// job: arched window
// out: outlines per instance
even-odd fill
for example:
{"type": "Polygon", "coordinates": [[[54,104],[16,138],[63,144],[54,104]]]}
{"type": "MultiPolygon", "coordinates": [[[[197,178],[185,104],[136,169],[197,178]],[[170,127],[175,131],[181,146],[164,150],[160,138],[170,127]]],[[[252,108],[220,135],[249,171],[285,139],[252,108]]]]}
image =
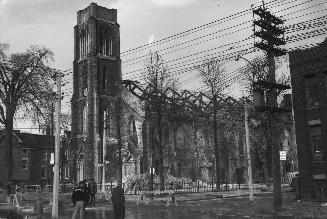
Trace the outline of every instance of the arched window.
{"type": "Polygon", "coordinates": [[[89,31],[90,30],[86,29],[85,44],[86,44],[85,46],[86,50],[85,55],[86,57],[89,52],[89,31]]]}
{"type": "Polygon", "coordinates": [[[104,51],[105,44],[104,33],[104,29],[102,26],[99,30],[99,54],[103,54],[105,50],[104,51]]]}
{"type": "Polygon", "coordinates": [[[82,58],[86,55],[87,45],[87,39],[88,31],[86,31],[83,29],[82,28],[80,35],[80,58],[82,58]]]}
{"type": "Polygon", "coordinates": [[[102,69],[102,74],[103,90],[108,90],[108,80],[107,69],[105,65],[102,69]]]}
{"type": "Polygon", "coordinates": [[[88,85],[87,76],[88,75],[87,70],[87,65],[84,65],[82,71],[82,91],[84,96],[86,96],[87,92],[88,85]]]}
{"type": "Polygon", "coordinates": [[[81,45],[83,45],[82,41],[83,37],[83,33],[81,30],[79,40],[79,48],[80,52],[79,50],[80,56],[81,59],[83,56],[82,52],[83,48],[83,46],[81,45]]]}
{"type": "Polygon", "coordinates": [[[110,29],[103,27],[102,26],[99,30],[99,44],[98,53],[101,55],[109,56],[112,55],[112,37],[110,33],[110,29]]]}
{"type": "Polygon", "coordinates": [[[111,49],[112,45],[110,44],[112,44],[111,39],[111,35],[108,29],[106,32],[106,37],[105,35],[106,39],[106,50],[105,54],[108,56],[112,55],[111,54],[111,49]]]}
{"type": "Polygon", "coordinates": [[[81,121],[82,125],[82,132],[83,134],[87,132],[87,104],[83,106],[82,111],[82,123],[81,121]]]}
{"type": "Polygon", "coordinates": [[[82,34],[83,32],[82,37],[82,57],[86,56],[85,55],[85,32],[86,31],[82,30],[82,34]]]}

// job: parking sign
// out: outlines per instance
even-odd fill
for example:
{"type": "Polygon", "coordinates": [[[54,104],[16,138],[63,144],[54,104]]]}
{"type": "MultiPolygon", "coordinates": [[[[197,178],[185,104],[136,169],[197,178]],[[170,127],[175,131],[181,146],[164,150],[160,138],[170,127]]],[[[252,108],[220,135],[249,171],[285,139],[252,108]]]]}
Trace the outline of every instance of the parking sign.
{"type": "Polygon", "coordinates": [[[280,151],[280,160],[286,160],[286,151],[280,151]]]}

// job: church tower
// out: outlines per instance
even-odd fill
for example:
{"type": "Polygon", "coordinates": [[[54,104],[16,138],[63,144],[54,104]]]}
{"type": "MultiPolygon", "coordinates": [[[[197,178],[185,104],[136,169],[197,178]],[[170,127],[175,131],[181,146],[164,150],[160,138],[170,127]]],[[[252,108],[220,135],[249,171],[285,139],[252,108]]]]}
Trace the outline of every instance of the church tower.
{"type": "Polygon", "coordinates": [[[101,169],[102,157],[103,121],[105,112],[118,94],[121,81],[120,39],[119,25],[117,22],[117,10],[104,8],[92,2],[88,7],[77,12],[77,24],[74,28],[74,51],[73,74],[73,94],[71,102],[72,106],[72,146],[77,153],[75,159],[76,171],[75,180],[92,179],[99,183],[101,176],[101,169]]]}

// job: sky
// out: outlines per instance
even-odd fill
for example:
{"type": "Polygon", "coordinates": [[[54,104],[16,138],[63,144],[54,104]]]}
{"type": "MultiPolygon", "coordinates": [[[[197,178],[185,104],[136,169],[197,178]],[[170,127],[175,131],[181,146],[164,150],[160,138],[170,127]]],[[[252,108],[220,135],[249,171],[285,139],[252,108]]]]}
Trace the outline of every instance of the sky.
{"type": "MultiPolygon", "coordinates": [[[[118,23],[120,24],[121,38],[121,50],[124,51],[146,43],[151,37],[155,39],[161,38],[196,26],[201,25],[233,13],[237,11],[249,8],[252,3],[257,1],[245,0],[240,1],[234,0],[223,1],[213,0],[105,0],[93,0],[99,5],[109,8],[116,8],[118,11],[118,23]]],[[[1,31],[0,36],[0,40],[9,43],[12,51],[23,51],[31,45],[36,44],[43,45],[51,49],[55,54],[55,61],[54,66],[58,68],[64,69],[72,67],[73,52],[73,28],[76,23],[76,15],[77,11],[83,9],[93,1],[82,0],[0,0],[0,29],[6,31],[1,31]]]]}
{"type": "MultiPolygon", "coordinates": [[[[0,42],[7,42],[10,46],[10,52],[21,52],[36,44],[50,48],[54,53],[55,61],[50,64],[54,67],[63,70],[72,69],[73,63],[73,29],[77,22],[77,11],[85,8],[94,2],[101,6],[109,8],[116,8],[118,12],[118,22],[120,26],[120,33],[122,69],[123,79],[141,80],[140,74],[144,65],[144,60],[149,52],[159,50],[174,75],[180,79],[183,88],[193,90],[201,90],[203,87],[198,76],[191,67],[200,63],[206,57],[216,57],[239,54],[250,60],[256,55],[262,55],[262,52],[248,53],[242,49],[250,48],[253,41],[252,13],[240,13],[250,9],[252,5],[257,6],[261,5],[263,1],[253,0],[95,0],[91,1],[87,0],[0,0],[0,42]],[[191,29],[196,27],[202,27],[182,36],[173,38],[161,44],[154,43],[159,40],[191,29]],[[128,54],[123,52],[146,44],[143,50],[128,54]],[[241,16],[234,16],[239,12],[241,16]]],[[[284,18],[286,26],[326,15],[327,4],[325,0],[266,0],[266,5],[271,12],[284,18]]],[[[231,82],[237,81],[235,71],[241,65],[247,64],[244,60],[226,62],[227,76],[231,85],[230,93],[241,95],[239,84],[231,82]]],[[[68,95],[63,104],[63,110],[69,112],[71,88],[72,77],[68,75],[66,79],[67,85],[64,89],[68,95]]],[[[290,48],[309,44],[298,40],[294,40],[285,47],[290,48]]],[[[326,34],[308,39],[312,43],[321,42],[326,34]]],[[[288,66],[287,57],[280,59],[284,66],[281,71],[287,71],[288,66]]],[[[286,33],[286,37],[295,33],[286,33]]]]}

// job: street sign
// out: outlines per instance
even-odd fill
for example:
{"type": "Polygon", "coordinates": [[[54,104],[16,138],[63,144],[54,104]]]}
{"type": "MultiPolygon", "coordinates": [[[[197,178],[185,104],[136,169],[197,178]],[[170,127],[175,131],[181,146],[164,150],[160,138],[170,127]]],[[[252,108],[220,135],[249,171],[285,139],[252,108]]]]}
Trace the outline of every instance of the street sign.
{"type": "Polygon", "coordinates": [[[280,160],[286,160],[286,151],[280,151],[280,160]]]}

